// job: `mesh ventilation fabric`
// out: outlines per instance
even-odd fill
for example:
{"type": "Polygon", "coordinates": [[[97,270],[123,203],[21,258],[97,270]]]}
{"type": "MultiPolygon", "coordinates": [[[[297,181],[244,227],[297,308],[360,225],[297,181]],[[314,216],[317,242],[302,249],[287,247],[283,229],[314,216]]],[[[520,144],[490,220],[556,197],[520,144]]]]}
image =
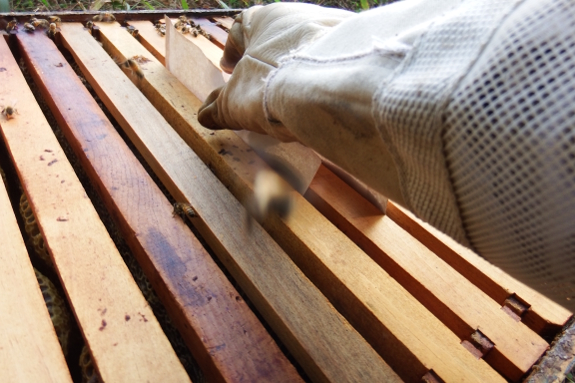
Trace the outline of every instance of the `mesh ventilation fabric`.
{"type": "Polygon", "coordinates": [[[374,117],[382,136],[395,160],[400,179],[402,193],[408,207],[417,215],[463,244],[468,244],[446,167],[441,138],[442,126],[442,113],[455,87],[468,70],[505,16],[511,12],[519,1],[484,0],[468,1],[438,20],[416,42],[414,47],[387,83],[383,84],[374,96],[374,117]]]}
{"type": "Polygon", "coordinates": [[[474,248],[491,262],[572,310],[575,306],[575,3],[569,0],[544,1],[532,0],[523,3],[504,21],[452,96],[444,115],[443,145],[448,168],[467,237],[474,248]]]}

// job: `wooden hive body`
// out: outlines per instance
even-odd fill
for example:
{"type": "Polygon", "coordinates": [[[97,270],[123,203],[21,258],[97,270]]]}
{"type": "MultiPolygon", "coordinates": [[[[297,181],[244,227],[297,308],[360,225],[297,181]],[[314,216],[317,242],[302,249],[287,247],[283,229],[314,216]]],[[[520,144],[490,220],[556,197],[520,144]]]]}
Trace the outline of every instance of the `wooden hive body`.
{"type": "MultiPolygon", "coordinates": [[[[287,221],[273,215],[247,232],[243,203],[249,199],[257,170],[268,167],[233,131],[208,131],[197,122],[198,99],[164,68],[165,48],[151,21],[162,16],[156,12],[118,13],[115,22],[97,22],[92,32],[79,23],[93,18],[91,13],[64,13],[55,44],[45,33],[6,33],[0,41],[0,105],[16,102],[17,113],[13,119],[0,118],[0,166],[7,168],[8,178],[0,189],[1,293],[0,381],[72,381],[34,275],[24,238],[28,235],[18,224],[18,185],[25,194],[53,265],[53,269],[98,372],[104,382],[183,382],[191,380],[169,340],[111,237],[101,215],[108,214],[145,274],[200,369],[205,381],[254,382],[308,381],[320,382],[455,381],[485,382],[534,380],[532,368],[537,363],[561,377],[573,359],[569,352],[540,362],[552,339],[564,328],[563,347],[569,341],[571,313],[520,283],[389,202],[385,215],[323,165],[305,195],[295,195],[297,209],[287,221]],[[143,79],[122,71],[116,63],[135,56],[145,57],[143,79]],[[203,241],[199,240],[182,218],[173,215],[173,201],[190,204],[197,216],[188,219],[203,241]],[[72,67],[76,65],[109,114],[105,114],[72,67]],[[51,114],[49,123],[30,87],[35,88],[51,114]],[[88,187],[102,200],[104,214],[87,195],[88,187]],[[21,58],[31,78],[24,78],[16,58],[21,58]],[[140,30],[136,38],[126,31],[129,24],[140,30]]],[[[222,12],[188,12],[212,37],[189,37],[217,63],[227,36],[223,28],[232,21],[222,12]]],[[[17,15],[19,22],[29,16],[17,15]]]]}

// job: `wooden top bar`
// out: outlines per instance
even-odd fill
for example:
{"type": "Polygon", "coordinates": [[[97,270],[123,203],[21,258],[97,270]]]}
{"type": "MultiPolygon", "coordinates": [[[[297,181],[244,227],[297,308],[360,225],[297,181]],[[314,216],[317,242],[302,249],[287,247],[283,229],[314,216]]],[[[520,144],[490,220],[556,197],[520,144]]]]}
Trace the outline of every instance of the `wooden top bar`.
{"type": "MultiPolygon", "coordinates": [[[[116,382],[167,382],[188,382],[190,377],[186,373],[99,218],[29,88],[4,39],[0,39],[0,67],[5,68],[0,73],[0,100],[17,99],[19,115],[8,123],[3,123],[1,127],[3,137],[43,236],[67,296],[99,372],[105,381],[116,382]]],[[[66,62],[55,62],[54,65],[65,66],[66,62]]]]}
{"type": "MultiPolygon", "coordinates": [[[[276,241],[282,245],[312,280],[348,319],[353,318],[352,323],[405,380],[419,380],[430,368],[447,381],[461,379],[496,381],[502,378],[482,360],[478,361],[459,344],[460,340],[415,300],[351,242],[300,196],[296,196],[298,207],[295,212],[297,216],[285,223],[278,220],[266,226],[276,241]],[[420,318],[415,322],[403,321],[398,318],[420,318]],[[429,332],[419,325],[419,320],[426,322],[429,332]],[[388,311],[391,306],[398,312],[388,311]]],[[[232,132],[219,131],[213,132],[200,127],[194,114],[201,103],[158,63],[150,63],[146,77],[141,87],[143,91],[193,148],[241,201],[250,194],[256,170],[267,167],[240,138],[232,132]]],[[[100,35],[104,46],[112,56],[130,57],[145,53],[142,46],[111,24],[101,25],[100,35]]]]}
{"type": "Polygon", "coordinates": [[[52,63],[65,60],[50,39],[42,34],[23,34],[18,36],[19,43],[36,80],[41,83],[43,92],[67,137],[110,210],[118,218],[124,236],[160,294],[163,302],[179,325],[194,355],[211,381],[297,382],[301,380],[294,368],[287,360],[270,336],[221,271],[180,218],[172,214],[173,208],[113,127],[71,68],[59,68],[52,63]],[[81,108],[81,115],[71,111],[75,108],[81,108]]]}
{"type": "MultiPolygon", "coordinates": [[[[327,300],[293,264],[281,249],[259,226],[254,226],[250,236],[246,234],[245,211],[239,203],[169,125],[149,102],[126,77],[108,55],[79,24],[63,24],[61,33],[66,47],[71,51],[82,70],[100,97],[176,200],[189,202],[200,218],[194,222],[227,268],[262,315],[298,360],[311,378],[317,381],[398,381],[397,376],[349,324],[333,308],[327,300]]],[[[101,26],[101,37],[110,28],[115,28],[120,36],[128,37],[125,41],[143,47],[129,35],[112,24],[101,26]]],[[[153,59],[154,65],[146,64],[147,71],[141,87],[147,87],[147,77],[163,66],[153,59]]]]}
{"type": "MultiPolygon", "coordinates": [[[[0,322],[2,326],[0,332],[0,369],[3,383],[37,382],[71,383],[72,381],[68,368],[35,276],[33,269],[3,182],[0,179],[0,240],[2,247],[0,254],[0,322]]],[[[7,100],[0,95],[0,106],[7,100]]],[[[8,124],[5,120],[1,120],[0,125],[8,124]]],[[[4,40],[0,37],[0,45],[4,45],[4,40]]],[[[5,53],[0,47],[0,52],[5,53]]]]}

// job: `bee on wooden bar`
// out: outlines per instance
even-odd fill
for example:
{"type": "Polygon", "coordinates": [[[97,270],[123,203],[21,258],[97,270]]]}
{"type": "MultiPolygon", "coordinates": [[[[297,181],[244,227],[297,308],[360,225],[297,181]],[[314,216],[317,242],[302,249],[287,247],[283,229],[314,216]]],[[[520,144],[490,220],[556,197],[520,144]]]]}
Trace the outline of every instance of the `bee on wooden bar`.
{"type": "Polygon", "coordinates": [[[184,34],[191,33],[189,32],[193,29],[190,26],[186,24],[187,25],[184,25],[181,29],[181,33],[184,34]]]}
{"type": "Polygon", "coordinates": [[[136,55],[132,57],[131,56],[131,60],[133,60],[140,64],[144,64],[148,62],[149,62],[153,61],[147,58],[142,55],[136,55]]]}
{"type": "Polygon", "coordinates": [[[48,37],[49,37],[52,39],[54,39],[57,32],[57,28],[56,23],[52,23],[49,25],[49,29],[47,32],[48,37]]]}
{"type": "Polygon", "coordinates": [[[128,33],[130,33],[133,37],[137,37],[139,33],[138,29],[137,29],[133,26],[128,26],[127,29],[128,33]]]}
{"type": "Polygon", "coordinates": [[[39,19],[33,18],[28,22],[31,24],[36,28],[38,27],[49,28],[50,23],[45,19],[39,19]]]}
{"type": "Polygon", "coordinates": [[[176,216],[177,215],[181,217],[184,221],[186,216],[191,218],[196,217],[197,217],[197,214],[191,206],[191,205],[187,203],[177,202],[173,205],[174,210],[173,208],[172,216],[176,216]]]}
{"type": "Polygon", "coordinates": [[[103,22],[111,22],[116,21],[116,19],[114,15],[112,13],[106,12],[107,13],[102,13],[95,16],[93,18],[94,21],[103,22]]]}
{"type": "Polygon", "coordinates": [[[140,80],[144,79],[144,75],[143,71],[137,61],[133,59],[129,59],[125,61],[118,64],[121,68],[122,67],[126,68],[140,80]]]}
{"type": "Polygon", "coordinates": [[[48,20],[50,23],[54,23],[58,25],[61,24],[61,18],[57,16],[50,16],[49,15],[48,20]]]}
{"type": "Polygon", "coordinates": [[[89,30],[91,30],[93,27],[93,22],[91,21],[87,21],[85,25],[85,28],[89,30]]]}
{"type": "Polygon", "coordinates": [[[29,23],[25,23],[23,27],[26,32],[30,32],[30,33],[35,31],[35,27],[31,24],[29,23]]]}
{"type": "Polygon", "coordinates": [[[10,33],[12,31],[17,31],[18,29],[17,20],[14,19],[9,22],[8,23],[5,29],[6,31],[6,32],[10,33]]]}
{"type": "Polygon", "coordinates": [[[15,114],[19,114],[16,108],[15,109],[16,101],[15,102],[14,100],[13,105],[8,105],[4,107],[1,108],[3,108],[1,112],[6,118],[6,120],[9,120],[15,118],[15,114]]]}

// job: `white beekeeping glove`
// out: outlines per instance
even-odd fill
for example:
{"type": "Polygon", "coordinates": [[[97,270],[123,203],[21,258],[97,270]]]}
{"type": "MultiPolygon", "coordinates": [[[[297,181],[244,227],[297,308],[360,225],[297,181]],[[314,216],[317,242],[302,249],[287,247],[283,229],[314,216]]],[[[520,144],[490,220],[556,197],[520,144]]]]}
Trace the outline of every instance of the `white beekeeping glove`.
{"type": "Polygon", "coordinates": [[[244,12],[232,30],[230,48],[226,47],[224,66],[234,71],[230,83],[212,94],[199,113],[200,123],[212,128],[255,130],[283,140],[296,140],[308,146],[387,197],[399,203],[461,243],[471,247],[495,265],[574,311],[575,305],[575,65],[575,3],[569,0],[406,0],[356,15],[309,6],[309,13],[297,11],[300,4],[277,4],[244,12]]]}

